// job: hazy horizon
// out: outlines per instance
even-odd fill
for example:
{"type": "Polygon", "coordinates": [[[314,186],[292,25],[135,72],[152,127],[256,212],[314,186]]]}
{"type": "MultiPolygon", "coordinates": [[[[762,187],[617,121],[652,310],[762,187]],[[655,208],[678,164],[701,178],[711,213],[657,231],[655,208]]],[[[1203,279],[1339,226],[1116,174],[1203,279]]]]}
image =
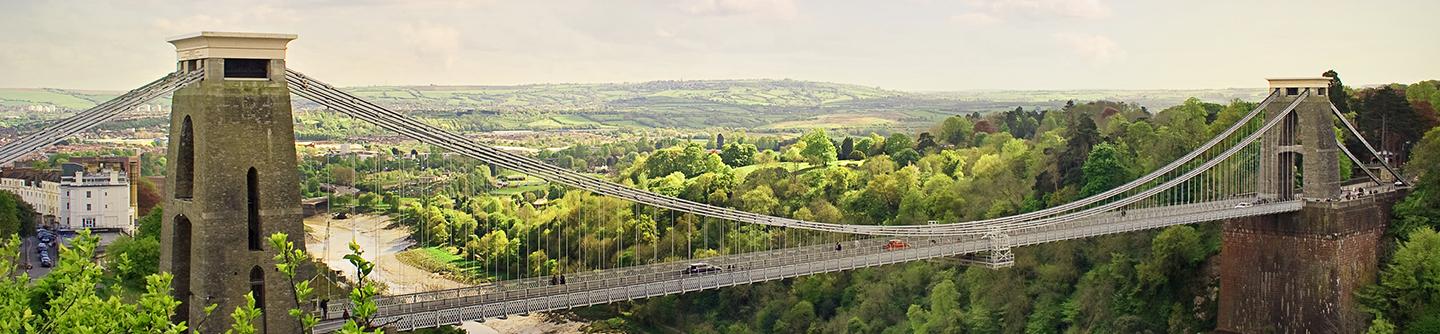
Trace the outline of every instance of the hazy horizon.
{"type": "Polygon", "coordinates": [[[342,86],[495,86],[579,83],[632,83],[663,80],[718,80],[789,79],[850,84],[909,92],[942,92],[988,90],[1172,90],[1264,87],[1266,77],[1314,76],[1335,68],[1347,84],[1358,86],[1440,78],[1440,66],[1427,59],[1440,53],[1440,46],[1422,25],[1440,6],[1440,1],[1396,0],[1383,6],[1347,1],[1285,1],[1256,4],[1235,0],[1194,3],[1139,3],[1103,0],[906,0],[880,4],[794,0],[570,1],[519,3],[486,0],[238,1],[167,2],[139,0],[101,3],[0,3],[0,29],[16,33],[0,35],[0,43],[11,50],[0,54],[0,87],[128,90],[173,70],[174,53],[166,38],[196,31],[246,31],[296,33],[288,55],[289,67],[342,86]]]}

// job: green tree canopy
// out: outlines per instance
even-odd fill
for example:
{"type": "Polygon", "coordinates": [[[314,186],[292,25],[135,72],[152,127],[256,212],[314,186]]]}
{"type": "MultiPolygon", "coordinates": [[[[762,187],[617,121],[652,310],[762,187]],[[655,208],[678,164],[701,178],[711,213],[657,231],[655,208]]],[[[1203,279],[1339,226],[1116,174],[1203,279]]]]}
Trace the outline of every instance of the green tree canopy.
{"type": "Polygon", "coordinates": [[[836,161],[836,148],[824,130],[816,129],[803,135],[801,140],[806,146],[800,153],[806,161],[815,166],[822,166],[832,162],[836,161]]]}
{"type": "Polygon", "coordinates": [[[1083,197],[1098,194],[1123,184],[1131,179],[1129,172],[1131,168],[1125,164],[1115,146],[1109,143],[1100,143],[1093,148],[1083,166],[1084,184],[1081,191],[1083,197]]]}
{"type": "Polygon", "coordinates": [[[940,140],[951,145],[962,147],[968,146],[972,139],[974,131],[974,125],[967,117],[957,115],[946,118],[941,124],[938,130],[940,140]]]}
{"type": "Polygon", "coordinates": [[[884,152],[892,156],[904,149],[913,149],[914,143],[912,139],[906,134],[897,132],[892,134],[884,140],[884,152]]]}

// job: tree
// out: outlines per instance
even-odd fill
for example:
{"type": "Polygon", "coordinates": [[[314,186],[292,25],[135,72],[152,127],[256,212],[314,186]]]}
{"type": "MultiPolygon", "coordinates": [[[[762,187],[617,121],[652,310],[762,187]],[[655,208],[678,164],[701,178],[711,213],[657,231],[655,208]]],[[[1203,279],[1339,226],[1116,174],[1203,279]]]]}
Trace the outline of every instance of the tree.
{"type": "Polygon", "coordinates": [[[717,133],[715,137],[715,143],[714,147],[717,148],[723,148],[726,144],[725,137],[721,134],[717,133]]]}
{"type": "Polygon", "coordinates": [[[928,152],[935,149],[938,149],[938,145],[933,135],[928,132],[924,132],[919,135],[919,139],[916,144],[915,150],[921,152],[928,152]]]}
{"type": "Polygon", "coordinates": [[[778,333],[805,333],[810,328],[810,324],[815,321],[816,316],[814,306],[810,301],[803,300],[796,303],[782,314],[780,318],[775,322],[773,332],[778,333]]]}
{"type": "Polygon", "coordinates": [[[758,152],[757,148],[753,145],[740,143],[731,143],[724,146],[721,153],[721,158],[724,164],[733,167],[741,167],[753,164],[755,156],[758,152]]]}
{"type": "Polygon", "coordinates": [[[855,150],[853,137],[845,137],[842,141],[839,150],[837,154],[837,158],[842,159],[849,159],[852,155],[855,150]]]}
{"type": "Polygon", "coordinates": [[[142,216],[148,214],[154,208],[160,204],[162,200],[162,193],[152,182],[143,177],[139,179],[137,191],[137,204],[138,214],[142,216]]]}
{"type": "MultiPolygon", "coordinates": [[[[1395,204],[1394,211],[1396,218],[1390,226],[1390,234],[1396,237],[1408,235],[1415,230],[1426,227],[1434,229],[1440,229],[1440,171],[1432,167],[1410,168],[1419,172],[1419,181],[1414,184],[1415,188],[1399,203],[1395,204]]],[[[1440,128],[1432,128],[1413,148],[1407,166],[1440,166],[1440,128]]]]}
{"type": "MultiPolygon", "coordinates": [[[[870,137],[862,137],[855,142],[853,153],[854,152],[858,152],[866,156],[871,156],[872,151],[876,151],[875,147],[876,143],[874,139],[870,137]]],[[[852,152],[852,157],[854,155],[852,152]]]]}
{"type": "Polygon", "coordinates": [[[1165,286],[1171,277],[1177,277],[1186,270],[1190,269],[1204,259],[1207,254],[1198,232],[1194,227],[1183,225],[1169,227],[1161,231],[1152,241],[1150,256],[1136,266],[1137,276],[1141,282],[1153,287],[1165,286]]]}
{"type": "Polygon", "coordinates": [[[276,268],[286,279],[291,290],[292,301],[294,306],[286,312],[296,320],[302,333],[312,333],[319,319],[316,315],[306,311],[302,308],[303,302],[309,300],[314,291],[310,286],[313,278],[298,278],[298,272],[301,266],[309,264],[311,258],[304,250],[296,248],[285,233],[274,233],[269,238],[272,247],[276,252],[274,259],[276,268]]]}
{"type": "Polygon", "coordinates": [[[710,153],[697,143],[689,143],[682,147],[675,147],[658,150],[645,159],[644,168],[647,175],[652,176],[668,175],[675,172],[681,172],[687,177],[693,177],[708,172],[719,172],[728,169],[725,163],[719,155],[710,153]]]}
{"type": "Polygon", "coordinates": [[[836,161],[836,149],[833,143],[822,129],[816,129],[804,135],[800,140],[806,145],[800,153],[808,163],[814,166],[823,166],[831,162],[836,161]]]}
{"type": "Polygon", "coordinates": [[[1332,79],[1329,86],[1327,95],[1332,103],[1343,114],[1349,114],[1351,109],[1349,104],[1350,102],[1349,94],[1344,85],[1337,72],[1333,69],[1327,71],[1322,74],[1323,77],[1327,77],[1332,79]]]}
{"type": "Polygon", "coordinates": [[[20,214],[17,202],[18,196],[5,191],[0,191],[0,237],[6,237],[18,235],[23,230],[21,225],[20,214]]]}
{"type": "Polygon", "coordinates": [[[1404,329],[1414,322],[1431,320],[1440,310],[1440,233],[1426,226],[1408,234],[1408,241],[1401,242],[1389,262],[1380,274],[1379,283],[1362,289],[1360,299],[1366,310],[1386,319],[1404,329]]]}
{"type": "Polygon", "coordinates": [[[959,331],[959,320],[962,316],[960,305],[960,295],[954,281],[947,278],[934,285],[930,290],[928,297],[930,302],[928,309],[912,304],[907,312],[912,333],[950,333],[959,331]]]}
{"type": "Polygon", "coordinates": [[[1057,166],[1062,174],[1060,180],[1061,186],[1079,183],[1083,178],[1083,166],[1090,153],[1091,147],[1100,142],[1099,134],[1093,119],[1087,115],[1080,114],[1076,116],[1075,122],[1068,127],[1065,136],[1067,140],[1065,149],[1057,161],[1057,166]]]}
{"type": "MultiPolygon", "coordinates": [[[[368,279],[369,275],[373,272],[375,265],[363,257],[363,251],[353,239],[349,245],[350,253],[343,258],[356,267],[356,279],[348,298],[354,310],[340,332],[343,333],[367,333],[367,330],[373,328],[372,318],[379,309],[373,298],[378,294],[378,287],[376,283],[368,279]]],[[[375,330],[374,333],[381,334],[383,330],[375,330]]]]}
{"type": "Polygon", "coordinates": [[[136,236],[122,236],[113,241],[106,249],[105,255],[109,268],[123,284],[136,289],[143,288],[147,277],[158,272],[160,253],[160,245],[156,237],[152,236],[136,236]]]}
{"type": "Polygon", "coordinates": [[[779,201],[775,196],[770,186],[762,185],[744,193],[740,196],[740,200],[743,207],[746,211],[763,214],[772,214],[779,205],[779,201]]]}
{"type": "Polygon", "coordinates": [[[1082,168],[1084,183],[1081,190],[1082,196],[1087,197],[1091,195],[1098,194],[1121,185],[1130,180],[1129,169],[1122,160],[1120,154],[1113,144],[1106,142],[1094,146],[1087,158],[1082,168]]]}
{"type": "Polygon", "coordinates": [[[1403,143],[1416,141],[1420,139],[1424,129],[1419,128],[1423,123],[1401,91],[1392,87],[1387,86],[1364,91],[1359,94],[1359,100],[1355,108],[1357,112],[1356,125],[1363,136],[1374,142],[1378,142],[1378,150],[1394,151],[1405,155],[1403,143]]]}
{"type": "Polygon", "coordinates": [[[975,125],[967,118],[960,116],[951,116],[943,121],[938,131],[940,139],[946,143],[959,147],[963,147],[968,146],[975,131],[975,125]]]}
{"type": "Polygon", "coordinates": [[[102,270],[92,259],[98,240],[85,229],[71,240],[70,246],[57,249],[60,259],[50,273],[33,284],[27,274],[13,272],[18,268],[14,260],[19,254],[19,238],[13,237],[0,243],[0,287],[0,332],[13,333],[23,332],[38,333],[63,332],[130,333],[184,333],[188,328],[184,325],[169,322],[180,302],[171,297],[170,286],[173,277],[167,273],[154,274],[147,277],[144,291],[137,300],[125,301],[112,294],[102,295],[98,292],[103,285],[102,270]]]}
{"type": "Polygon", "coordinates": [[[356,178],[356,172],[353,168],[340,166],[331,166],[329,172],[330,175],[334,184],[348,186],[354,185],[356,178]]]}
{"type": "Polygon", "coordinates": [[[914,144],[911,138],[903,133],[897,133],[892,134],[885,139],[884,151],[886,154],[893,155],[904,149],[913,149],[914,144]]]}
{"type": "Polygon", "coordinates": [[[1437,89],[1436,85],[1434,81],[1422,81],[1407,86],[1405,92],[1406,99],[1413,104],[1426,103],[1431,103],[1436,96],[1440,93],[1437,89]]]}
{"type": "Polygon", "coordinates": [[[261,318],[262,311],[256,307],[256,301],[253,292],[244,294],[245,305],[237,307],[231,314],[232,322],[232,327],[225,331],[226,334],[253,334],[257,332],[254,324],[255,320],[261,318]]]}
{"type": "Polygon", "coordinates": [[[893,154],[894,161],[901,166],[908,166],[913,164],[920,159],[920,154],[914,149],[909,148],[905,148],[893,154]]]}

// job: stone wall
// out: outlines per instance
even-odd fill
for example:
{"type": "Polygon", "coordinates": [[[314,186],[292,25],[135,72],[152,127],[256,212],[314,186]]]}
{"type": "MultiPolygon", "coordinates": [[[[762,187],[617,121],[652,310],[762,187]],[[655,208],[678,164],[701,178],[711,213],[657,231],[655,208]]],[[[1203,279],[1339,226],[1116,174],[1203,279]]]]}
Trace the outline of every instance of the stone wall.
{"type": "Polygon", "coordinates": [[[1353,292],[1376,281],[1381,240],[1387,225],[1391,205],[1404,194],[1392,193],[1344,202],[1310,202],[1299,212],[1230,220],[1224,223],[1221,256],[1221,285],[1217,331],[1233,333],[1360,333],[1368,326],[1368,316],[1357,309],[1353,292]]]}

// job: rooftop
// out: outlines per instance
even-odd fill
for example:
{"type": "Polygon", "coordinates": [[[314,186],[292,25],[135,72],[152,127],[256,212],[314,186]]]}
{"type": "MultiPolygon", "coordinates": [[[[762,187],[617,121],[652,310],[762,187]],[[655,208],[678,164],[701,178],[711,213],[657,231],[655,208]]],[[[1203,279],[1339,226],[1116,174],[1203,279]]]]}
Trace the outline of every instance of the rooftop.
{"type": "Polygon", "coordinates": [[[1333,79],[1326,77],[1297,77],[1293,78],[1266,78],[1271,88],[1288,88],[1292,87],[1301,88],[1321,88],[1328,87],[1333,79]]]}
{"type": "Polygon", "coordinates": [[[203,31],[170,38],[168,41],[176,47],[177,55],[179,61],[209,58],[268,59],[284,59],[288,42],[297,38],[295,34],[262,33],[240,32],[219,32],[203,31]]]}

